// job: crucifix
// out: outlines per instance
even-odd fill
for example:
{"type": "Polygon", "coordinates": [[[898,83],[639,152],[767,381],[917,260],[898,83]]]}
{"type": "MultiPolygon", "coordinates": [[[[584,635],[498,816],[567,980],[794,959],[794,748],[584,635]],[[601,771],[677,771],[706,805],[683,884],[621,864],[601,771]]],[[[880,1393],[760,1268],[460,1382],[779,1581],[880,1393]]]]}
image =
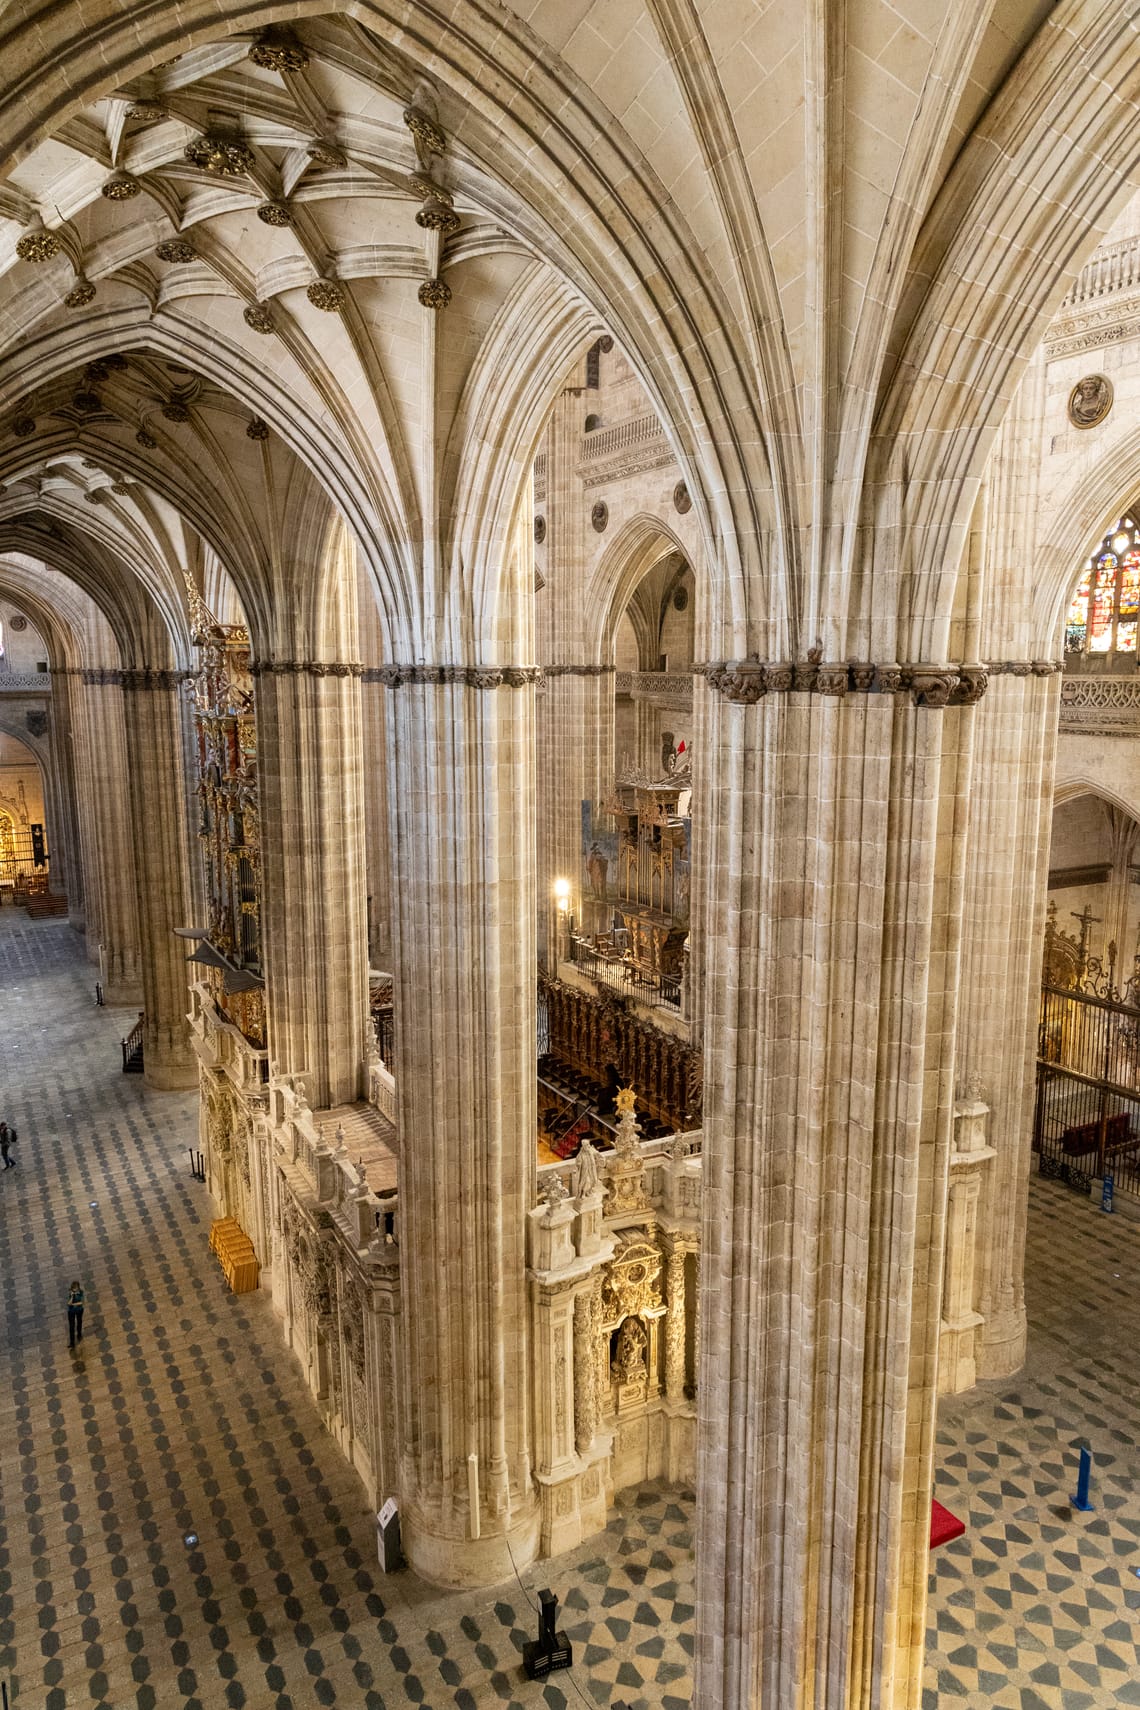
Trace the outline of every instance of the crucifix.
{"type": "Polygon", "coordinates": [[[1072,916],[1078,923],[1080,930],[1079,951],[1082,966],[1088,961],[1088,945],[1091,926],[1100,923],[1101,917],[1093,916],[1091,903],[1087,902],[1083,911],[1079,914],[1071,910],[1072,916]]]}

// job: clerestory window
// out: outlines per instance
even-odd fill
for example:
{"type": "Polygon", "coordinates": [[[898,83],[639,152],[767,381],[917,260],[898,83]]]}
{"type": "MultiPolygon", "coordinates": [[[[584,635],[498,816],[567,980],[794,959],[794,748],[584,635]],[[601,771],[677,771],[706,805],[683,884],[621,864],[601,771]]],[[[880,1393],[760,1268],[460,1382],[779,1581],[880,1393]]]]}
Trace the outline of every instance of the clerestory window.
{"type": "Polygon", "coordinates": [[[1137,622],[1140,617],[1140,527],[1133,512],[1127,513],[1112,527],[1083,571],[1066,619],[1065,653],[1098,654],[1117,652],[1137,654],[1137,622]]]}

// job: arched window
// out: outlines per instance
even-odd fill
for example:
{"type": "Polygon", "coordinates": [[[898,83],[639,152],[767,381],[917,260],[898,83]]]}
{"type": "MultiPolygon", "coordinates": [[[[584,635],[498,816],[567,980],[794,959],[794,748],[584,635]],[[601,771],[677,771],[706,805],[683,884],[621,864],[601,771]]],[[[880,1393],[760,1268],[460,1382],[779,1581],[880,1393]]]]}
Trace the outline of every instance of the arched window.
{"type": "Polygon", "coordinates": [[[1111,528],[1083,572],[1066,619],[1065,653],[1098,654],[1116,652],[1137,654],[1137,621],[1140,614],[1140,530],[1135,513],[1128,512],[1111,528]]]}

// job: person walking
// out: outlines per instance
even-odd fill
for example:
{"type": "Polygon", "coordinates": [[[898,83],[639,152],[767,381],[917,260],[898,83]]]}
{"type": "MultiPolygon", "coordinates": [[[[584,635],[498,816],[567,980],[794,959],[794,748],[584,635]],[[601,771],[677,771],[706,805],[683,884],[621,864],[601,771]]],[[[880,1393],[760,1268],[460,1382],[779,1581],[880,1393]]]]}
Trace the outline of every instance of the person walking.
{"type": "Polygon", "coordinates": [[[9,1129],[7,1123],[0,1123],[0,1155],[5,1169],[15,1167],[16,1160],[10,1157],[10,1148],[16,1144],[17,1137],[15,1129],[9,1129]]]}
{"type": "Polygon", "coordinates": [[[81,1342],[83,1337],[83,1322],[85,1297],[83,1288],[77,1280],[73,1280],[70,1285],[67,1301],[67,1308],[69,1335],[69,1347],[74,1348],[77,1340],[81,1342]]]}

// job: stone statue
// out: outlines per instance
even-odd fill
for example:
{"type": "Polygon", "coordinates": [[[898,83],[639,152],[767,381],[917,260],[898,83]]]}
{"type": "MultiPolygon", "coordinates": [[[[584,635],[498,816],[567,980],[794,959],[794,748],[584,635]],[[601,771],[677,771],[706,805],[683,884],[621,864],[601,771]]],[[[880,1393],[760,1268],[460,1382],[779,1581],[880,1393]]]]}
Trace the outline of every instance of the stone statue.
{"type": "Polygon", "coordinates": [[[623,1322],[619,1331],[614,1361],[614,1373],[621,1382],[626,1383],[646,1375],[647,1336],[640,1319],[636,1317],[627,1317],[623,1322]]]}
{"type": "Polygon", "coordinates": [[[591,1196],[598,1191],[600,1184],[600,1173],[597,1153],[587,1134],[582,1139],[577,1159],[575,1178],[575,1197],[581,1199],[591,1196]]]}
{"type": "Polygon", "coordinates": [[[552,1222],[560,1204],[567,1196],[567,1189],[560,1176],[556,1174],[551,1174],[544,1184],[541,1193],[541,1198],[546,1208],[544,1221],[548,1223],[552,1222]]]}

